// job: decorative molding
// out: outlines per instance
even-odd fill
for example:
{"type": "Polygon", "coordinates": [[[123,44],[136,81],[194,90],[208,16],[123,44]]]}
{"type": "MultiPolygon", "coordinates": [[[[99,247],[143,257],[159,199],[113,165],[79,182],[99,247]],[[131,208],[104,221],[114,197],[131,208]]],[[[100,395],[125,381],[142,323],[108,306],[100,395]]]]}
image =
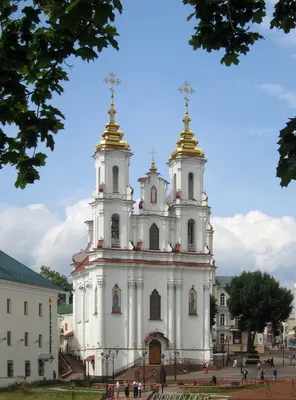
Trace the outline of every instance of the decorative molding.
{"type": "Polygon", "coordinates": [[[169,279],[167,282],[167,287],[170,288],[174,288],[175,286],[175,281],[173,279],[169,279]]]}
{"type": "Polygon", "coordinates": [[[128,279],[128,286],[131,287],[135,287],[136,282],[134,278],[130,277],[128,279]]]}
{"type": "Polygon", "coordinates": [[[205,280],[203,286],[204,286],[204,290],[209,290],[211,286],[211,280],[205,280]]]}
{"type": "Polygon", "coordinates": [[[92,285],[92,281],[88,281],[88,283],[87,281],[85,287],[88,289],[92,288],[93,284],[92,285]]]}
{"type": "Polygon", "coordinates": [[[81,291],[83,291],[85,288],[84,284],[82,283],[78,283],[78,289],[81,291]]]}
{"type": "Polygon", "coordinates": [[[105,276],[101,275],[99,276],[98,274],[96,277],[98,286],[103,287],[105,286],[106,282],[105,276]]]}
{"type": "Polygon", "coordinates": [[[136,286],[139,287],[143,288],[144,286],[144,278],[135,278],[134,281],[136,286]]]}
{"type": "Polygon", "coordinates": [[[177,287],[181,287],[183,284],[183,280],[182,279],[179,279],[175,280],[175,286],[177,287]]]}

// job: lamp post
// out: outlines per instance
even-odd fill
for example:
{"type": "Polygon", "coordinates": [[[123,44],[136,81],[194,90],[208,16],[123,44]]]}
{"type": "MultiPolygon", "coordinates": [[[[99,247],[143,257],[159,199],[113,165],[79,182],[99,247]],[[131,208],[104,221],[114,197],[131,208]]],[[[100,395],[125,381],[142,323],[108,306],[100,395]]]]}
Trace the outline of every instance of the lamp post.
{"type": "Polygon", "coordinates": [[[143,387],[145,391],[146,372],[145,367],[145,361],[147,357],[147,352],[148,354],[147,350],[143,350],[145,351],[142,351],[142,357],[141,355],[143,362],[143,369],[142,373],[143,377],[143,387]]]}
{"type": "Polygon", "coordinates": [[[240,344],[241,359],[241,373],[243,373],[243,362],[242,353],[244,345],[243,342],[240,344]]]}
{"type": "Polygon", "coordinates": [[[173,354],[174,360],[174,379],[176,383],[177,377],[177,357],[179,356],[179,352],[175,350],[173,353],[174,355],[173,354]]]}
{"type": "Polygon", "coordinates": [[[112,379],[114,382],[114,372],[115,374],[114,368],[115,362],[115,358],[119,357],[118,356],[119,350],[117,345],[115,351],[113,351],[109,350],[109,356],[111,357],[112,361],[112,379]]]}
{"type": "Polygon", "coordinates": [[[101,355],[102,359],[106,361],[106,373],[107,381],[109,381],[108,363],[111,361],[112,361],[112,379],[114,382],[114,377],[115,373],[114,368],[115,362],[115,358],[117,358],[119,351],[118,346],[116,346],[115,350],[109,349],[107,353],[102,352],[101,355]]]}
{"type": "MultiPolygon", "coordinates": [[[[160,376],[161,383],[162,393],[163,394],[164,385],[165,383],[165,372],[163,367],[161,367],[160,376]]],[[[164,363],[165,355],[166,354],[162,354],[161,356],[162,364],[164,363]]]]}

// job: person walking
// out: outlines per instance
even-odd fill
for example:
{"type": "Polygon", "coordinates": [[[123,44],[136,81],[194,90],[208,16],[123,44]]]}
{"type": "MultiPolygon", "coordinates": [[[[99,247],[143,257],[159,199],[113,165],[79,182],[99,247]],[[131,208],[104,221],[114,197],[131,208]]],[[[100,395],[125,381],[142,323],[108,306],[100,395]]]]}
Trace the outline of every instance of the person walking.
{"type": "Polygon", "coordinates": [[[243,379],[246,383],[247,379],[248,372],[246,368],[244,368],[243,371],[243,379]]]}
{"type": "Polygon", "coordinates": [[[56,372],[57,371],[53,370],[53,380],[56,380],[56,372]]]}
{"type": "Polygon", "coordinates": [[[138,397],[141,398],[142,390],[142,384],[140,380],[138,383],[138,397]]]}
{"type": "Polygon", "coordinates": [[[274,361],[273,356],[270,361],[270,367],[273,368],[274,368],[274,361]]]}
{"type": "Polygon", "coordinates": [[[265,373],[263,367],[260,372],[260,377],[261,381],[265,381],[264,380],[265,373]]]}
{"type": "Polygon", "coordinates": [[[134,399],[137,398],[138,390],[138,384],[136,380],[134,380],[133,385],[134,399]]]}
{"type": "Polygon", "coordinates": [[[209,365],[207,362],[206,364],[205,373],[208,374],[209,369],[209,365]]]}
{"type": "Polygon", "coordinates": [[[237,367],[237,359],[235,358],[233,362],[233,366],[234,368],[237,367]]]}
{"type": "Polygon", "coordinates": [[[277,378],[277,370],[274,366],[273,371],[273,380],[276,380],[277,378]]]}
{"type": "Polygon", "coordinates": [[[119,398],[120,386],[120,384],[118,380],[116,383],[116,388],[117,398],[119,398]]]}
{"type": "Polygon", "coordinates": [[[129,383],[126,381],[124,381],[124,385],[125,397],[128,398],[129,398],[129,383]]]}

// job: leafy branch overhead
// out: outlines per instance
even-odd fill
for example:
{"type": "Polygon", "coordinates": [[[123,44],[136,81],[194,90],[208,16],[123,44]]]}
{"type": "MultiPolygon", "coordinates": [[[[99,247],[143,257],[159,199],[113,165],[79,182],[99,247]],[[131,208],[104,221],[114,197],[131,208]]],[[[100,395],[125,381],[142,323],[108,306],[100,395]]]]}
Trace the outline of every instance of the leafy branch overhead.
{"type": "MultiPolygon", "coordinates": [[[[194,28],[194,33],[189,42],[194,50],[203,49],[209,52],[223,50],[223,55],[221,59],[221,63],[227,66],[238,65],[242,55],[246,55],[257,41],[265,38],[256,31],[266,15],[266,9],[268,0],[183,0],[183,3],[192,6],[194,10],[189,16],[188,20],[195,18],[197,22],[194,28]]],[[[281,186],[286,187],[292,180],[296,180],[296,117],[290,119],[285,128],[280,131],[278,144],[280,157],[277,169],[277,175],[281,180],[281,186]]],[[[287,34],[296,28],[296,4],[295,0],[279,0],[274,4],[273,16],[270,22],[270,29],[277,29],[287,34]]]]}
{"type": "Polygon", "coordinates": [[[68,80],[67,70],[69,66],[66,61],[71,57],[78,57],[85,61],[95,60],[103,49],[111,46],[118,50],[118,44],[116,40],[117,30],[112,24],[116,14],[122,12],[122,3],[118,0],[54,0],[1,0],[0,6],[0,169],[7,165],[13,165],[18,172],[15,187],[25,188],[28,183],[32,183],[39,179],[38,168],[45,165],[46,156],[43,152],[37,151],[38,147],[42,142],[49,150],[54,150],[55,141],[54,136],[64,128],[63,122],[64,118],[62,112],[53,105],[54,97],[63,93],[62,84],[68,80]]]}

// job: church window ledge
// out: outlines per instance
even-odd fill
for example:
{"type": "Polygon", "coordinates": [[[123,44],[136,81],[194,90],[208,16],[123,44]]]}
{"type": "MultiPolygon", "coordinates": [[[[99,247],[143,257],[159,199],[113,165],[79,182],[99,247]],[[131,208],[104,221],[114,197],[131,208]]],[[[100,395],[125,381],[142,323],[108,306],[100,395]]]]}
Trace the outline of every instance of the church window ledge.
{"type": "Polygon", "coordinates": [[[78,321],[77,324],[81,324],[81,321],[78,321]]]}
{"type": "Polygon", "coordinates": [[[147,320],[152,321],[163,321],[163,319],[159,318],[150,318],[147,320]]]}
{"type": "Polygon", "coordinates": [[[119,311],[112,311],[111,314],[114,315],[120,315],[123,313],[119,311]]]}
{"type": "Polygon", "coordinates": [[[194,316],[195,317],[199,315],[195,313],[188,313],[188,316],[192,316],[190,317],[194,316]]]}
{"type": "Polygon", "coordinates": [[[89,323],[89,320],[86,320],[85,323],[89,323]]]}

